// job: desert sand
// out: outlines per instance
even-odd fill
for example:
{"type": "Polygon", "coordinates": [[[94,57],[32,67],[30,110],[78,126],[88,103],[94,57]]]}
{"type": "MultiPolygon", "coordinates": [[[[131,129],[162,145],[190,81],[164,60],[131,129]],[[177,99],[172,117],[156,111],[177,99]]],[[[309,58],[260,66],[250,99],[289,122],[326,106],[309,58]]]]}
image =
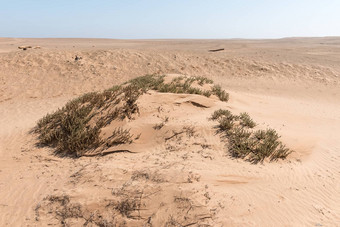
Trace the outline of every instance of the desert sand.
{"type": "Polygon", "coordinates": [[[290,38],[274,40],[121,40],[99,39],[28,39],[0,38],[0,226],[110,226],[107,219],[120,226],[340,226],[340,38],[290,38]],[[62,107],[69,100],[87,92],[100,91],[144,74],[203,76],[212,79],[230,94],[230,101],[225,104],[192,95],[164,94],[150,93],[140,99],[142,113],[146,113],[140,120],[130,123],[131,127],[142,132],[141,139],[132,147],[133,153],[118,153],[97,157],[83,157],[76,159],[54,156],[52,148],[37,146],[37,135],[30,133],[41,117],[62,107]],[[214,110],[222,106],[231,109],[234,113],[247,112],[263,128],[272,127],[282,136],[281,140],[294,151],[286,160],[260,163],[255,165],[243,160],[231,158],[212,127],[214,123],[206,120],[214,110]],[[170,129],[177,131],[179,126],[190,123],[195,125],[196,137],[186,137],[165,143],[150,143],[150,138],[159,132],[152,131],[151,126],[160,122],[168,116],[170,129]],[[124,214],[115,212],[112,205],[125,199],[134,199],[141,207],[124,214]],[[162,111],[157,113],[150,111],[160,106],[162,111]],[[27,50],[17,49],[21,46],[33,46],[27,50]],[[218,53],[207,50],[225,48],[218,53]],[[190,104],[189,100],[195,100],[200,106],[190,104]]]}

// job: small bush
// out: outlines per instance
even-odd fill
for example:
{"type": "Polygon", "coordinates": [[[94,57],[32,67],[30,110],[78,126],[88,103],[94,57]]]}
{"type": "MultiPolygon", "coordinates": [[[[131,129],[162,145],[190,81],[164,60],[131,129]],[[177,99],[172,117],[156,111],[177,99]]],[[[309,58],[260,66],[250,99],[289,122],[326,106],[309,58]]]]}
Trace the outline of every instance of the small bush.
{"type": "Polygon", "coordinates": [[[276,131],[272,129],[252,131],[250,129],[255,127],[256,124],[247,113],[241,113],[239,116],[230,114],[232,113],[228,110],[222,110],[222,109],[215,111],[210,118],[219,122],[219,131],[223,133],[227,138],[229,142],[228,149],[232,157],[245,159],[253,163],[263,162],[267,157],[272,161],[279,159],[285,159],[292,151],[284,146],[279,139],[280,138],[276,131]]]}
{"type": "Polygon", "coordinates": [[[211,120],[218,120],[223,117],[227,117],[228,118],[232,117],[232,118],[234,117],[230,111],[228,110],[218,109],[220,110],[216,110],[213,114],[212,113],[211,120]]]}
{"type": "Polygon", "coordinates": [[[207,97],[210,97],[212,95],[211,91],[203,91],[202,94],[203,95],[207,97]]]}
{"type": "Polygon", "coordinates": [[[217,96],[221,101],[228,101],[230,95],[219,86],[215,85],[210,92],[210,90],[203,90],[199,88],[193,87],[192,86],[193,83],[196,82],[201,86],[205,84],[211,84],[214,82],[213,81],[204,77],[185,77],[181,76],[183,77],[177,77],[172,80],[171,83],[166,84],[164,83],[159,83],[158,86],[153,87],[153,89],[163,93],[177,93],[194,94],[203,95],[207,97],[209,97],[213,94],[217,96]]]}
{"type": "Polygon", "coordinates": [[[102,93],[89,93],[82,96],[69,102],[61,109],[52,114],[47,115],[39,121],[34,131],[39,134],[39,138],[40,144],[56,147],[55,154],[77,157],[84,155],[87,150],[95,149],[105,144],[111,146],[124,143],[130,143],[132,135],[127,131],[119,129],[115,130],[107,142],[99,138],[101,128],[107,125],[115,119],[131,118],[133,114],[138,113],[138,107],[136,103],[137,98],[141,93],[137,87],[128,86],[114,91],[108,90],[102,93]],[[102,115],[101,112],[111,106],[117,106],[113,112],[110,112],[106,115],[102,115]],[[95,125],[89,123],[95,116],[98,116],[95,125]]]}
{"type": "Polygon", "coordinates": [[[153,129],[158,130],[159,130],[164,127],[167,122],[169,121],[169,117],[165,117],[162,122],[154,125],[153,128],[153,129]]]}
{"type": "Polygon", "coordinates": [[[114,130],[111,136],[107,139],[106,144],[107,147],[118,146],[116,145],[126,144],[130,144],[134,141],[132,139],[133,135],[130,134],[130,130],[125,129],[125,130],[121,128],[118,128],[114,130]]]}
{"type": "Polygon", "coordinates": [[[199,76],[195,77],[193,77],[195,81],[196,80],[200,86],[203,86],[205,84],[213,84],[213,80],[209,79],[205,77],[199,76]]]}
{"type": "Polygon", "coordinates": [[[234,125],[234,121],[233,118],[224,117],[218,120],[219,124],[219,129],[222,131],[228,131],[232,129],[234,125]]]}
{"type": "Polygon", "coordinates": [[[230,151],[232,157],[239,158],[244,158],[248,156],[252,151],[253,145],[253,141],[249,138],[251,138],[251,133],[245,129],[240,127],[236,127],[230,132],[231,131],[228,132],[229,140],[229,153],[230,151]]]}
{"type": "Polygon", "coordinates": [[[239,116],[240,121],[240,125],[244,127],[253,128],[257,125],[256,124],[250,117],[249,114],[244,112],[245,113],[241,113],[239,116]]]}
{"type": "Polygon", "coordinates": [[[124,84],[129,84],[139,89],[142,89],[144,93],[145,92],[149,90],[158,90],[160,86],[162,86],[164,83],[164,76],[150,75],[145,75],[147,76],[138,77],[127,82],[124,84]]]}
{"type": "Polygon", "coordinates": [[[132,212],[136,210],[139,210],[141,205],[139,200],[132,198],[134,199],[128,198],[126,198],[121,201],[120,201],[115,205],[115,209],[122,215],[128,217],[130,217],[132,212]]]}
{"type": "Polygon", "coordinates": [[[221,101],[223,101],[227,102],[229,99],[229,95],[226,91],[222,90],[221,86],[218,85],[214,85],[216,86],[213,86],[212,90],[212,94],[216,95],[221,101]]]}

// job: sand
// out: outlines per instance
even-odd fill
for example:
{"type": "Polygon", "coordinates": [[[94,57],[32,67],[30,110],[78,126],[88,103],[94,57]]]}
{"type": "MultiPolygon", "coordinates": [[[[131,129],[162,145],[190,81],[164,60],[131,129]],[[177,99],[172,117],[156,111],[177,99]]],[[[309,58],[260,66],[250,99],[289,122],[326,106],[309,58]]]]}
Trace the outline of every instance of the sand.
{"type": "Polygon", "coordinates": [[[275,40],[136,40],[74,39],[22,39],[0,38],[0,226],[32,226],[61,225],[62,217],[48,212],[63,209],[70,212],[71,205],[96,215],[69,215],[65,223],[71,226],[81,226],[87,221],[94,226],[103,224],[103,216],[115,216],[116,225],[139,226],[178,226],[206,224],[212,226],[339,226],[340,214],[340,67],[340,38],[295,38],[275,40]],[[145,111],[152,105],[163,105],[164,114],[150,113],[132,126],[143,128],[143,124],[153,125],[168,115],[174,131],[182,123],[179,116],[187,115],[196,126],[197,137],[184,137],[179,141],[170,141],[164,145],[150,144],[147,136],[155,133],[151,130],[145,130],[145,135],[136,146],[136,153],[120,153],[99,157],[84,157],[79,159],[61,158],[53,155],[53,149],[36,147],[37,137],[30,132],[40,118],[64,105],[69,100],[89,91],[100,91],[133,78],[150,73],[204,76],[212,79],[230,93],[230,101],[225,104],[211,102],[190,96],[151,94],[140,101],[145,111]],[[287,160],[254,165],[246,161],[233,159],[227,155],[224,145],[211,128],[213,122],[205,121],[210,113],[222,105],[236,113],[247,111],[262,128],[272,127],[282,135],[282,141],[295,151],[287,160]],[[116,214],[110,205],[125,198],[136,198],[144,209],[124,215],[116,214]],[[193,98],[198,102],[211,104],[206,108],[200,108],[187,102],[193,98]],[[59,200],[64,195],[71,201],[63,205],[59,200]],[[211,53],[207,51],[224,47],[224,51],[211,53]],[[20,46],[33,46],[25,51],[17,48],[20,46]],[[75,60],[76,55],[82,59],[75,60]]]}

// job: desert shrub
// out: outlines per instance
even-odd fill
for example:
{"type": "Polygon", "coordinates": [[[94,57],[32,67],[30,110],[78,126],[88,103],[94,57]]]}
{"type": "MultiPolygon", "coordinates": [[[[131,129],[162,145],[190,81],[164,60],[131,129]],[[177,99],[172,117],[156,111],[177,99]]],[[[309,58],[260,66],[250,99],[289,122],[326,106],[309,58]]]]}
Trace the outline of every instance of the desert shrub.
{"type": "Polygon", "coordinates": [[[188,78],[183,77],[179,77],[179,79],[175,78],[177,81],[182,81],[180,80],[186,79],[185,82],[191,84],[194,82],[196,82],[201,86],[203,86],[205,84],[213,84],[213,81],[212,80],[202,76],[195,76],[191,77],[186,77],[188,78]]]}
{"type": "Polygon", "coordinates": [[[180,76],[182,77],[177,77],[173,79],[170,83],[159,83],[157,87],[153,87],[155,88],[153,89],[163,93],[176,93],[204,95],[204,96],[209,97],[213,94],[217,96],[221,101],[228,101],[229,97],[229,94],[220,87],[215,85],[211,90],[203,90],[199,88],[195,87],[192,87],[193,82],[197,82],[201,87],[205,84],[211,84],[214,82],[213,81],[207,78],[203,77],[186,77],[180,76]]]}
{"type": "Polygon", "coordinates": [[[138,86],[132,85],[126,86],[128,87],[123,88],[123,91],[124,95],[122,99],[124,102],[124,104],[122,108],[121,106],[120,113],[120,117],[122,120],[126,118],[126,117],[130,119],[134,113],[139,113],[139,109],[136,103],[137,100],[142,93],[143,93],[138,86]]]}
{"type": "Polygon", "coordinates": [[[198,82],[199,85],[203,86],[205,84],[213,84],[213,80],[206,78],[207,77],[197,76],[199,77],[195,77],[198,82]]]}
{"type": "Polygon", "coordinates": [[[66,105],[66,107],[60,110],[53,114],[48,115],[38,122],[38,126],[37,130],[40,134],[39,138],[41,143],[47,145],[52,145],[57,147],[57,152],[68,151],[72,153],[75,153],[84,149],[90,149],[99,144],[99,128],[95,127],[87,127],[88,122],[90,121],[93,116],[91,113],[92,109],[90,106],[82,106],[77,102],[72,102],[66,105]]]}
{"type": "MultiPolygon", "coordinates": [[[[33,131],[39,134],[39,144],[44,145],[51,146],[56,148],[55,153],[59,155],[64,155],[78,157],[86,154],[87,151],[99,148],[103,149],[108,147],[131,143],[133,140],[129,130],[120,128],[116,128],[110,137],[104,140],[100,136],[101,129],[115,120],[123,120],[126,118],[133,120],[135,115],[139,113],[137,101],[141,95],[149,90],[154,90],[159,92],[182,93],[204,95],[208,97],[215,92],[215,86],[212,91],[200,89],[191,85],[195,82],[201,85],[207,84],[211,84],[213,81],[203,77],[176,77],[169,83],[164,83],[164,76],[152,75],[145,75],[131,80],[121,85],[115,86],[102,92],[95,92],[87,93],[79,97],[68,102],[65,106],[51,114],[48,114],[39,120],[33,131]]],[[[226,92],[219,87],[218,92],[222,94],[220,97],[225,100],[226,92]]]]}
{"type": "Polygon", "coordinates": [[[219,132],[224,134],[224,135],[228,140],[228,151],[232,157],[245,159],[253,163],[263,162],[268,157],[270,161],[274,161],[278,159],[285,159],[292,151],[284,146],[279,139],[280,137],[275,130],[271,129],[254,131],[250,128],[255,128],[256,124],[247,113],[241,113],[239,116],[230,114],[232,113],[228,110],[223,110],[221,109],[214,112],[211,117],[212,120],[218,121],[219,132]]]}
{"type": "Polygon", "coordinates": [[[131,177],[131,180],[136,180],[140,179],[149,180],[151,178],[149,173],[144,171],[134,171],[131,177]]]}
{"type": "Polygon", "coordinates": [[[234,119],[232,118],[224,117],[218,120],[219,125],[219,129],[222,131],[228,131],[232,129],[234,125],[234,119]]]}
{"type": "Polygon", "coordinates": [[[212,94],[216,95],[221,101],[223,101],[227,102],[229,99],[229,95],[226,91],[222,90],[221,86],[218,85],[214,85],[216,86],[213,86],[212,90],[212,94]]]}
{"type": "Polygon", "coordinates": [[[138,107],[135,102],[141,93],[138,88],[130,86],[113,91],[108,90],[102,93],[88,93],[67,103],[64,107],[51,114],[47,115],[38,121],[34,131],[39,134],[39,140],[40,144],[56,147],[55,153],[59,155],[64,155],[76,157],[84,155],[87,150],[95,149],[105,144],[113,146],[124,143],[130,143],[132,135],[129,134],[129,131],[118,129],[114,131],[112,136],[106,141],[100,140],[100,134],[101,128],[107,125],[115,119],[131,118],[132,115],[138,112],[138,107]],[[101,116],[100,112],[104,109],[111,105],[117,106],[113,112],[109,112],[107,115],[101,116]],[[94,125],[89,123],[95,116],[99,116],[94,125]],[[121,104],[120,107],[116,105],[121,104]]]}
{"type": "Polygon", "coordinates": [[[120,90],[122,86],[120,85],[116,85],[106,90],[108,92],[116,92],[120,90]]]}
{"type": "Polygon", "coordinates": [[[251,138],[251,132],[243,128],[239,127],[235,127],[232,131],[228,131],[227,135],[229,136],[229,153],[230,151],[232,157],[239,158],[244,158],[248,156],[252,151],[253,145],[253,141],[249,138],[251,138]]]}
{"type": "Polygon", "coordinates": [[[167,122],[169,121],[169,117],[165,117],[162,122],[154,125],[153,128],[153,129],[158,130],[159,130],[164,127],[167,122]]]}
{"type": "Polygon", "coordinates": [[[162,123],[155,124],[153,127],[154,130],[159,130],[164,127],[165,123],[164,125],[164,122],[160,122],[162,123]]]}
{"type": "Polygon", "coordinates": [[[292,151],[285,147],[279,140],[280,137],[275,130],[271,129],[266,129],[268,130],[259,130],[254,133],[254,139],[257,140],[257,145],[255,149],[259,155],[255,159],[263,160],[265,156],[266,157],[270,157],[271,160],[282,159],[288,156],[292,151]]]}
{"type": "Polygon", "coordinates": [[[285,159],[288,155],[292,153],[293,151],[286,147],[284,144],[280,143],[278,148],[274,151],[273,151],[271,155],[270,160],[273,161],[280,159],[285,159]]]}
{"type": "Polygon", "coordinates": [[[203,91],[202,94],[203,95],[207,97],[210,97],[212,95],[211,91],[206,90],[208,91],[203,91]]]}
{"type": "Polygon", "coordinates": [[[138,88],[143,90],[143,92],[145,92],[149,90],[158,90],[160,86],[164,84],[164,76],[152,75],[145,75],[147,76],[138,77],[127,82],[124,84],[129,84],[134,86],[138,88]]]}
{"type": "Polygon", "coordinates": [[[240,121],[240,125],[244,127],[253,128],[257,125],[256,124],[251,118],[248,113],[244,113],[246,112],[242,113],[239,116],[240,121]]]}
{"type": "Polygon", "coordinates": [[[126,198],[116,203],[114,207],[121,215],[128,217],[130,217],[132,212],[136,210],[139,210],[141,205],[139,200],[138,200],[134,198],[126,198]]]}
{"type": "Polygon", "coordinates": [[[125,144],[130,144],[134,141],[132,139],[133,135],[130,134],[130,130],[124,129],[120,128],[117,128],[113,131],[111,136],[107,139],[106,144],[107,147],[118,146],[116,145],[125,144]]]}
{"type": "Polygon", "coordinates": [[[234,117],[230,111],[228,110],[219,109],[219,110],[214,111],[214,112],[211,117],[211,120],[218,120],[223,117],[226,117],[231,118],[229,117],[234,117]]]}
{"type": "Polygon", "coordinates": [[[106,214],[105,210],[104,212],[97,210],[88,209],[88,206],[85,206],[78,203],[71,202],[71,198],[66,195],[50,195],[42,200],[35,208],[35,220],[38,221],[40,220],[40,216],[41,214],[50,218],[56,219],[59,223],[58,227],[59,226],[73,226],[76,224],[71,220],[77,220],[76,223],[82,223],[82,226],[100,226],[111,227],[116,226],[116,222],[114,221],[112,217],[105,215],[106,214]]]}

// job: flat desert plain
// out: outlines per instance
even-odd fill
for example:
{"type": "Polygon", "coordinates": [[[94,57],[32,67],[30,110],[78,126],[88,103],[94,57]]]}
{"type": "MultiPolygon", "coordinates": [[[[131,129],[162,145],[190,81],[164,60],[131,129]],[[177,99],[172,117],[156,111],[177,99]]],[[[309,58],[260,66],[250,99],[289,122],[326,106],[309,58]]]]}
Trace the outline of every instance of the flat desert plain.
{"type": "Polygon", "coordinates": [[[272,40],[120,40],[101,39],[32,39],[0,38],[0,226],[340,226],[340,38],[329,37],[325,38],[291,38],[272,40]],[[139,129],[141,137],[129,152],[115,153],[103,156],[73,158],[54,155],[54,149],[37,145],[37,135],[31,132],[40,118],[62,107],[70,100],[88,92],[99,92],[129,80],[147,74],[201,76],[211,79],[230,94],[230,100],[224,104],[197,96],[170,94],[145,94],[139,101],[142,120],[128,122],[132,130],[139,129]],[[221,105],[235,113],[247,112],[257,123],[259,128],[274,128],[281,136],[281,141],[294,152],[284,160],[254,164],[242,159],[232,158],[222,140],[213,127],[215,123],[206,119],[221,105]],[[169,137],[170,134],[190,122],[194,125],[195,136],[169,137]],[[151,126],[161,122],[166,118],[167,122],[162,130],[153,130],[151,126]],[[19,46],[32,46],[26,50],[18,49],[19,46]],[[208,50],[220,48],[224,51],[212,52],[208,50]],[[157,106],[158,112],[150,111],[157,106]]]}

